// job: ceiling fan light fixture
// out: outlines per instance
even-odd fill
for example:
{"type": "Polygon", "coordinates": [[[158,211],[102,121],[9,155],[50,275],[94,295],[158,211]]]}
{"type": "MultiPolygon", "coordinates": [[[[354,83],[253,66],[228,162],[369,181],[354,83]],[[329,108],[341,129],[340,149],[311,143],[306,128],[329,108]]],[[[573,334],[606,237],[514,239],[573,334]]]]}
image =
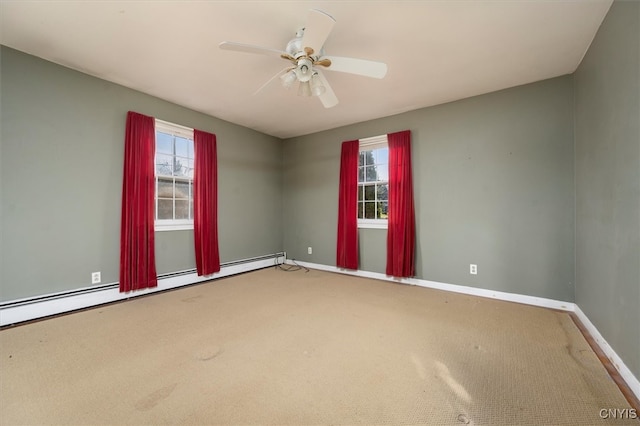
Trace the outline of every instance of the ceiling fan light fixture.
{"type": "Polygon", "coordinates": [[[326,89],[320,80],[320,79],[317,72],[315,72],[312,77],[310,81],[311,91],[313,96],[319,96],[325,93],[326,89]]]}
{"type": "Polygon", "coordinates": [[[308,81],[304,82],[300,82],[299,86],[298,95],[308,97],[312,96],[312,92],[310,83],[311,82],[308,81]]]}
{"type": "Polygon", "coordinates": [[[296,72],[292,70],[282,75],[281,78],[283,87],[290,89],[293,85],[297,78],[296,72]]]}

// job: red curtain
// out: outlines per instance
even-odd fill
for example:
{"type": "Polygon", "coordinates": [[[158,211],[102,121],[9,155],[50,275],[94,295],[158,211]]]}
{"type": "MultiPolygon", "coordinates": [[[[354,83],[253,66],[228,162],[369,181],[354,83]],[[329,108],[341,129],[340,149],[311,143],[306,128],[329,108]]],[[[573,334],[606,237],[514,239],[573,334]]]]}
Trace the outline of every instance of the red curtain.
{"type": "Polygon", "coordinates": [[[388,134],[389,156],[389,187],[388,194],[389,198],[388,217],[387,250],[387,259],[386,274],[395,277],[410,277],[415,275],[415,221],[412,178],[411,155],[411,135],[410,130],[388,134]]]}
{"type": "Polygon", "coordinates": [[[337,260],[336,263],[338,267],[356,270],[358,267],[357,226],[357,204],[358,176],[359,140],[342,142],[341,156],[338,212],[337,260]]]}
{"type": "Polygon", "coordinates": [[[218,242],[217,213],[217,166],[216,135],[194,129],[194,147],[195,157],[193,190],[194,204],[194,232],[197,275],[209,275],[220,271],[220,266],[218,242]]]}
{"type": "Polygon", "coordinates": [[[130,111],[127,116],[125,138],[124,166],[122,204],[120,252],[120,292],[127,292],[157,286],[157,277],[155,263],[154,218],[155,179],[154,172],[155,140],[154,118],[130,111]]]}

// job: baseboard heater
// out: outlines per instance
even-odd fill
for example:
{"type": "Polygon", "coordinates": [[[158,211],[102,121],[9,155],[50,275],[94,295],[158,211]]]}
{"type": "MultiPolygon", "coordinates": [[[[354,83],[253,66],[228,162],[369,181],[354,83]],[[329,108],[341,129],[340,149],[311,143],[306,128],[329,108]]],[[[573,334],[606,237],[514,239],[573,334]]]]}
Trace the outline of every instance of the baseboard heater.
{"type": "Polygon", "coordinates": [[[0,326],[4,326],[108,303],[195,284],[220,278],[284,263],[286,258],[286,252],[279,252],[271,254],[221,263],[221,272],[208,276],[198,276],[195,268],[158,275],[158,287],[133,292],[119,293],[119,283],[110,283],[10,301],[0,302],[0,326]]]}

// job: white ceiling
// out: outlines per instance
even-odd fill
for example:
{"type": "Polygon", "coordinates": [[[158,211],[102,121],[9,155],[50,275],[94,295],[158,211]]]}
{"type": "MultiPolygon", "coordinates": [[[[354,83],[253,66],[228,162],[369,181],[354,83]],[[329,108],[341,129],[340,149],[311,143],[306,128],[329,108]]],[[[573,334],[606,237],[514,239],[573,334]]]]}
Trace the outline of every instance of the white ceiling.
{"type": "Polygon", "coordinates": [[[573,0],[325,1],[13,1],[0,0],[0,43],[39,57],[280,138],[297,136],[399,113],[571,73],[577,68],[613,0],[573,0]],[[285,90],[277,79],[257,95],[252,93],[289,63],[276,57],[220,50],[217,45],[223,41],[234,41],[284,50],[287,43],[305,23],[310,8],[320,9],[335,17],[336,23],[325,44],[326,55],[354,57],[385,62],[389,71],[383,80],[330,71],[324,73],[340,101],[336,107],[325,109],[317,98],[298,97],[295,90],[285,90]]]}

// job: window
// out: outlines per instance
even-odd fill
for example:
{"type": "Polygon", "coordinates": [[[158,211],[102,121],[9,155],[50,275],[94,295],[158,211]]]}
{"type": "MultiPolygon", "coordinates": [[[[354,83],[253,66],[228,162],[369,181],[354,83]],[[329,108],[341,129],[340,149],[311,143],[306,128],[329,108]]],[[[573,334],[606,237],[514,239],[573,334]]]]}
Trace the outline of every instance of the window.
{"type": "Polygon", "coordinates": [[[387,228],[388,203],[388,163],[389,153],[386,135],[359,140],[358,196],[358,227],[365,228],[387,228]]]}
{"type": "Polygon", "coordinates": [[[194,154],[193,129],[180,126],[156,119],[156,133],[155,178],[156,183],[155,210],[155,227],[157,231],[168,230],[193,229],[193,188],[194,154]]]}

